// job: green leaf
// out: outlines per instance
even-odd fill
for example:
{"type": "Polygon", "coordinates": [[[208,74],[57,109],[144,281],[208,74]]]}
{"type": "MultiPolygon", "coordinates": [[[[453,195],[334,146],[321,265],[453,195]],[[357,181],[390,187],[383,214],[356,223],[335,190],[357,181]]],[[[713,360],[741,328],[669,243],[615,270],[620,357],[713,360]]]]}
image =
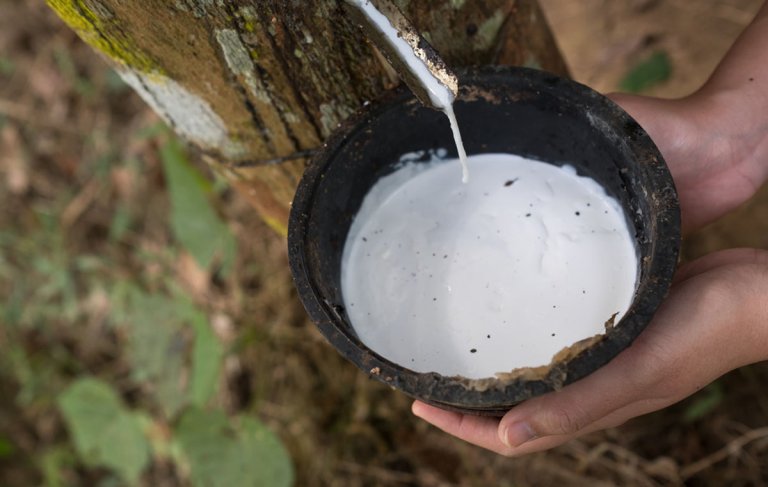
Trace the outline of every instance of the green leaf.
{"type": "Polygon", "coordinates": [[[53,53],[59,71],[64,77],[75,89],[83,97],[89,98],[95,95],[96,89],[93,83],[87,78],[80,75],[70,52],[63,47],[56,47],[53,53]]]}
{"type": "Polygon", "coordinates": [[[110,320],[112,324],[123,325],[129,321],[131,316],[131,300],[136,294],[141,293],[136,284],[128,279],[117,278],[113,283],[109,291],[109,301],[111,305],[110,312],[110,320]]]}
{"type": "Polygon", "coordinates": [[[128,328],[129,348],[134,380],[152,385],[157,400],[167,418],[172,419],[187,405],[205,406],[216,393],[225,350],[211,328],[207,316],[195,307],[193,303],[183,296],[168,297],[160,295],[148,295],[133,288],[129,302],[126,324],[128,328]],[[184,381],[187,364],[189,368],[189,381],[184,381]]]}
{"type": "Polygon", "coordinates": [[[109,233],[110,240],[117,241],[122,239],[130,228],[133,218],[130,211],[126,205],[120,205],[115,210],[113,218],[110,224],[109,233]]]}
{"type": "Polygon", "coordinates": [[[15,70],[15,64],[12,59],[4,56],[0,56],[0,75],[5,76],[9,76],[13,74],[15,70]]]}
{"type": "Polygon", "coordinates": [[[183,332],[182,317],[178,312],[176,302],[164,296],[150,295],[135,291],[131,297],[128,323],[129,353],[132,364],[133,379],[140,383],[148,383],[154,386],[155,396],[167,418],[173,418],[187,402],[187,394],[183,378],[183,372],[188,345],[183,332]]]}
{"type": "Polygon", "coordinates": [[[24,281],[18,282],[18,275],[15,283],[5,304],[2,315],[2,319],[7,326],[17,326],[22,322],[24,314],[25,304],[25,299],[27,296],[27,286],[24,281]]]}
{"type": "Polygon", "coordinates": [[[171,200],[171,225],[175,236],[179,243],[188,250],[202,268],[208,269],[216,256],[222,259],[223,271],[229,273],[236,250],[236,242],[228,226],[222,221],[214,210],[209,199],[211,192],[210,183],[190,164],[178,140],[171,137],[161,146],[161,157],[171,200]]]}
{"type": "Polygon", "coordinates": [[[235,439],[227,434],[228,423],[225,414],[219,411],[206,412],[200,409],[192,408],[184,414],[178,424],[175,437],[187,461],[192,485],[196,487],[227,487],[231,485],[246,486],[242,483],[233,483],[237,476],[235,459],[239,454],[235,439]]]}
{"type": "Polygon", "coordinates": [[[247,470],[249,476],[253,479],[253,485],[262,486],[289,486],[293,484],[293,467],[288,453],[282,443],[264,424],[252,417],[240,417],[238,430],[240,435],[241,453],[244,461],[243,468],[247,470]]]}
{"type": "Polygon", "coordinates": [[[135,137],[136,139],[144,141],[162,136],[168,136],[171,132],[166,124],[163,121],[159,121],[153,124],[141,126],[136,132],[135,137]]]}
{"type": "Polygon", "coordinates": [[[725,396],[722,387],[719,382],[714,382],[695,395],[690,399],[690,403],[683,413],[683,420],[687,423],[691,423],[699,420],[705,417],[714,411],[722,403],[725,396]]]}
{"type": "Polygon", "coordinates": [[[106,83],[105,83],[108,94],[119,94],[124,93],[129,91],[129,87],[121,77],[115,70],[111,69],[106,72],[106,83]]]}
{"type": "Polygon", "coordinates": [[[194,487],[228,487],[234,485],[245,487],[279,487],[293,485],[293,468],[289,457],[280,440],[255,418],[249,417],[242,417],[234,421],[234,425],[228,422],[226,416],[218,411],[206,412],[199,409],[192,409],[183,416],[176,430],[176,438],[187,461],[190,472],[190,479],[194,487]]]}
{"type": "Polygon", "coordinates": [[[670,58],[665,51],[656,51],[649,57],[636,64],[624,77],[620,83],[620,89],[627,92],[634,93],[642,92],[667,80],[671,77],[672,69],[670,58]]]}
{"type": "Polygon", "coordinates": [[[223,346],[213,332],[206,316],[197,310],[193,310],[190,319],[190,323],[195,332],[194,345],[192,359],[191,390],[191,398],[192,404],[201,407],[205,406],[217,391],[218,383],[224,352],[223,346]]]}
{"type": "Polygon", "coordinates": [[[105,467],[114,471],[130,484],[136,484],[142,472],[150,460],[149,444],[143,433],[139,418],[125,408],[120,399],[109,385],[96,379],[81,379],[70,386],[59,396],[59,406],[75,445],[76,450],[83,461],[89,465],[105,467]]]}
{"type": "Polygon", "coordinates": [[[13,443],[9,440],[3,437],[0,437],[0,459],[9,457],[14,454],[15,450],[13,443]]]}
{"type": "Polygon", "coordinates": [[[43,478],[43,485],[46,487],[62,487],[69,485],[65,480],[67,473],[73,467],[77,465],[77,459],[72,449],[64,445],[59,445],[43,452],[37,455],[37,461],[40,472],[43,478]]]}

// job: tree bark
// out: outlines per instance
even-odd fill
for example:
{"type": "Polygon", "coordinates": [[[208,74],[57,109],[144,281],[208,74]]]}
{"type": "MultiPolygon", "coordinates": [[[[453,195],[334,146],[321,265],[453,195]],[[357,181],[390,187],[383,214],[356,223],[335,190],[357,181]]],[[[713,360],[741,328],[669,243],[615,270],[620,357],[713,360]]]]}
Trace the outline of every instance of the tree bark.
{"type": "MultiPolygon", "coordinates": [[[[285,234],[290,203],[308,158],[343,119],[385,90],[400,82],[381,56],[362,37],[361,31],[346,15],[338,0],[141,0],[45,0],[79,36],[107,57],[121,76],[181,136],[203,152],[206,161],[245,194],[266,221],[278,231],[285,234]]],[[[424,2],[397,0],[404,13],[453,67],[497,62],[526,65],[565,74],[565,68],[536,0],[447,0],[424,2]]]]}

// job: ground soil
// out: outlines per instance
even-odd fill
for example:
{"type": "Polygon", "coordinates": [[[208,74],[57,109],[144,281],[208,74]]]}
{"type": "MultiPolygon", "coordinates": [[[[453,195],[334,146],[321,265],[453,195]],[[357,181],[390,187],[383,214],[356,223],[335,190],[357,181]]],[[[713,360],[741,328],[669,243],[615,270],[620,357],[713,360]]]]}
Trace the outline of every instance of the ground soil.
{"type": "MultiPolygon", "coordinates": [[[[703,417],[685,422],[684,415],[706,398],[700,394],[672,408],[634,420],[626,425],[590,435],[549,452],[509,460],[467,445],[411,417],[408,398],[371,380],[340,358],[307,321],[290,283],[283,239],[273,234],[237,194],[225,190],[221,205],[237,236],[244,270],[235,287],[223,294],[202,284],[205,306],[219,328],[236,337],[219,400],[233,412],[247,411],[260,415],[286,443],[296,464],[299,485],[366,486],[711,485],[760,485],[768,483],[768,423],[767,366],[763,363],[733,372],[718,381],[719,398],[703,417]]],[[[156,216],[167,209],[167,198],[157,158],[157,147],[138,134],[158,122],[139,99],[118,82],[106,65],[55,18],[39,0],[0,0],[0,229],[24,229],[30,208],[46,209],[63,224],[68,253],[98,252],[112,256],[124,273],[155,272],[136,264],[135,254],[167,245],[167,221],[156,216]],[[119,203],[129,205],[138,220],[132,245],[113,247],[104,236],[119,203]],[[131,159],[144,161],[139,175],[112,164],[131,159]],[[111,190],[99,192],[95,174],[106,171],[111,190]]],[[[647,94],[672,97],[688,94],[701,84],[760,5],[760,0],[583,0],[541,0],[574,77],[602,91],[614,91],[629,68],[659,48],[669,52],[673,76],[647,94]]],[[[0,433],[14,443],[19,453],[9,461],[0,460],[0,484],[14,487],[41,483],[41,456],[66,440],[52,405],[19,406],[18,394],[25,384],[0,378],[0,433]]],[[[746,246],[768,248],[768,193],[768,188],[734,214],[685,239],[685,260],[723,248],[746,246]]],[[[114,344],[94,342],[63,327],[56,334],[87,363],[95,363],[93,356],[115,355],[114,344]]],[[[183,476],[161,461],[145,476],[145,485],[186,485],[183,476]]],[[[95,485],[99,475],[74,465],[66,475],[70,485],[95,485]]],[[[39,343],[41,332],[34,332],[24,346],[39,343]]],[[[177,269],[179,279],[191,278],[183,269],[177,269]]],[[[9,347],[0,329],[0,348],[9,347]]],[[[0,282],[0,290],[8,292],[13,286],[0,282]]],[[[0,259],[17,259],[11,252],[0,259]]]]}

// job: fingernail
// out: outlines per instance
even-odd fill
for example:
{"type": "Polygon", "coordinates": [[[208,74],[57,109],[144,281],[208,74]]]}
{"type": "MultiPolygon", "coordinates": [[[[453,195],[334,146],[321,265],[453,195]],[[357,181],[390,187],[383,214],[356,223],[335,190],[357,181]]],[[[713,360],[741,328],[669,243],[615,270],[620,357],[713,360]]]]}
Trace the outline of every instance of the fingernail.
{"type": "Polygon", "coordinates": [[[516,422],[502,429],[500,436],[501,441],[507,446],[511,448],[515,448],[537,437],[535,433],[528,423],[524,422],[516,422]]]}
{"type": "Polygon", "coordinates": [[[414,401],[411,408],[412,412],[415,416],[420,417],[422,416],[423,408],[424,404],[418,401],[414,401]]]}

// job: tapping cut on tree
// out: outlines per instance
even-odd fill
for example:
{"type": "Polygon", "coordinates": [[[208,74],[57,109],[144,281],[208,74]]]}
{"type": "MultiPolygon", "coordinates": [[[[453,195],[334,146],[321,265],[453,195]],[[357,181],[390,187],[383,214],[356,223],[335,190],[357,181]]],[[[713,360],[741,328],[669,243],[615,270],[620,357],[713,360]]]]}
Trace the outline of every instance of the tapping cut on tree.
{"type": "MultiPolygon", "coordinates": [[[[285,234],[290,203],[311,151],[319,147],[339,123],[399,80],[382,56],[366,40],[338,0],[314,0],[306,2],[252,1],[148,0],[136,3],[117,0],[47,0],[48,5],[93,48],[101,52],[130,86],[182,137],[203,153],[206,162],[244,194],[271,227],[285,234]]],[[[563,74],[566,69],[536,0],[496,0],[417,2],[397,1],[399,8],[452,67],[493,63],[527,65],[563,74]]]]}

